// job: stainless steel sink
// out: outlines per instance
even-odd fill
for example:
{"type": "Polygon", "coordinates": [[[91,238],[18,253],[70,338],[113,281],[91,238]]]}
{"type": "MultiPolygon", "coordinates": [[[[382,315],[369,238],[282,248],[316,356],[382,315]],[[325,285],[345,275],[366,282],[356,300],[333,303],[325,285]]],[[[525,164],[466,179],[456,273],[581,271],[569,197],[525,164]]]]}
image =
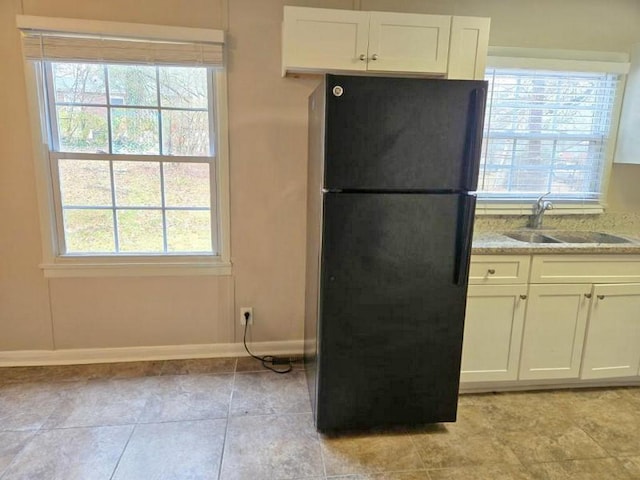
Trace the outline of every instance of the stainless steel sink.
{"type": "Polygon", "coordinates": [[[576,231],[572,232],[553,232],[548,234],[553,238],[557,239],[564,243],[594,243],[609,244],[630,243],[630,241],[624,238],[605,233],[597,232],[585,232],[576,231]]]}
{"type": "Polygon", "coordinates": [[[508,232],[504,235],[515,240],[528,243],[585,243],[612,244],[631,243],[631,241],[624,238],[609,234],[600,232],[562,231],[547,231],[543,232],[525,231],[518,231],[516,232],[508,232]]]}
{"type": "Polygon", "coordinates": [[[561,241],[547,235],[535,232],[509,232],[504,235],[515,240],[528,243],[561,243],[561,241]]]}

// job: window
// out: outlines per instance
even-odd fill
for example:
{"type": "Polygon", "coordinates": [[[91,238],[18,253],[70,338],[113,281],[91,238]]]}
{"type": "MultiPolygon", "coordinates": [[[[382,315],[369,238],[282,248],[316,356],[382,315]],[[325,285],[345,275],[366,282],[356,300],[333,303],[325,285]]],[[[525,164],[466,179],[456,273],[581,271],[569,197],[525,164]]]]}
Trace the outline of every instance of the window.
{"type": "Polygon", "coordinates": [[[222,32],[92,21],[87,27],[77,20],[18,17],[18,25],[22,30],[32,108],[39,113],[37,146],[44,146],[37,158],[42,216],[46,221],[44,274],[51,276],[122,274],[186,274],[230,274],[228,218],[228,166],[226,140],[225,76],[222,61],[222,32]],[[29,22],[37,24],[38,29],[30,28],[29,22]],[[118,32],[112,37],[104,33],[118,32]]]}
{"type": "Polygon", "coordinates": [[[611,148],[615,139],[619,97],[623,76],[617,71],[599,70],[602,65],[590,65],[584,69],[570,61],[565,61],[548,68],[550,62],[538,61],[539,67],[521,58],[514,58],[505,66],[487,68],[485,79],[489,82],[478,190],[479,198],[486,203],[515,203],[527,204],[548,191],[556,206],[594,207],[602,205],[608,167],[611,161],[611,148]],[[526,68],[511,65],[526,64],[526,68]]]}
{"type": "Polygon", "coordinates": [[[215,198],[215,182],[212,177],[215,142],[212,101],[214,86],[211,70],[203,67],[187,67],[45,62],[51,136],[50,162],[59,212],[57,219],[61,254],[214,254],[217,249],[211,198],[215,198]]]}

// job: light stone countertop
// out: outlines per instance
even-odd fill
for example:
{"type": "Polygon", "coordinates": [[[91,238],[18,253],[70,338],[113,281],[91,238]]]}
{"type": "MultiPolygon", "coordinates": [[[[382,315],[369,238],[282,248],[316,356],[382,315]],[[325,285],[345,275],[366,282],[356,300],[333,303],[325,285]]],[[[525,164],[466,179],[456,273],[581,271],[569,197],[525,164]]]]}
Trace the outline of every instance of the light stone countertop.
{"type": "MultiPolygon", "coordinates": [[[[516,255],[529,254],[640,254],[640,238],[618,233],[614,235],[630,240],[631,243],[606,244],[602,243],[529,243],[512,239],[501,233],[484,231],[475,233],[473,237],[472,250],[472,255],[503,255],[512,254],[516,255]]],[[[513,231],[531,231],[543,234],[547,233],[553,236],[553,230],[527,230],[513,229],[513,231]]]]}

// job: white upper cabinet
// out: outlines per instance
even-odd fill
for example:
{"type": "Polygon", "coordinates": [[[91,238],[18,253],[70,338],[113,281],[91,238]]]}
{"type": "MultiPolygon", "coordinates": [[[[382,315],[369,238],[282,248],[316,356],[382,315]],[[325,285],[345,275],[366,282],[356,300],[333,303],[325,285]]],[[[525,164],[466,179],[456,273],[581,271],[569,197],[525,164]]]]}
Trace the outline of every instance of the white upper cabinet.
{"type": "Polygon", "coordinates": [[[479,17],[462,17],[456,16],[452,18],[450,39],[449,60],[447,78],[452,79],[484,79],[489,39],[490,19],[479,17]]]}
{"type": "Polygon", "coordinates": [[[454,69],[452,78],[483,78],[487,45],[476,45],[473,40],[488,43],[488,19],[477,19],[470,17],[453,17],[445,15],[434,15],[325,9],[285,6],[284,11],[282,46],[283,75],[289,72],[307,72],[312,73],[343,72],[403,73],[442,77],[448,77],[448,68],[454,69]],[[450,42],[455,49],[455,55],[449,56],[450,42]],[[454,25],[455,41],[451,36],[454,25]],[[483,58],[476,58],[479,53],[483,58]]]}
{"type": "Polygon", "coordinates": [[[614,161],[617,163],[640,164],[640,135],[638,135],[638,125],[640,125],[640,43],[632,48],[631,59],[631,67],[627,78],[618,132],[618,139],[614,161]]]}
{"type": "Polygon", "coordinates": [[[283,74],[290,70],[301,72],[318,70],[319,66],[327,70],[335,70],[366,71],[367,65],[369,34],[369,15],[359,11],[339,10],[284,6],[284,13],[282,49],[283,65],[283,74]]]}
{"type": "Polygon", "coordinates": [[[371,12],[369,19],[368,71],[381,72],[419,72],[439,74],[445,74],[447,69],[448,52],[451,16],[425,15],[379,12],[371,12]]]}

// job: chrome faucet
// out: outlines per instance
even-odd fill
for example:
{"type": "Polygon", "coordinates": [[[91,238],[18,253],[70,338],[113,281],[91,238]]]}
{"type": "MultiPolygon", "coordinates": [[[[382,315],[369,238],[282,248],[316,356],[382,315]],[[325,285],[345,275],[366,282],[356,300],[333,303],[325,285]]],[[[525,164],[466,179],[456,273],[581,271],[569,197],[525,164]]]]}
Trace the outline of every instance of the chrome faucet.
{"type": "Polygon", "coordinates": [[[544,213],[548,210],[553,209],[553,205],[551,201],[542,200],[552,192],[547,192],[539,197],[536,201],[533,206],[533,213],[530,218],[528,223],[528,227],[531,228],[538,229],[542,227],[542,222],[544,213]]]}

